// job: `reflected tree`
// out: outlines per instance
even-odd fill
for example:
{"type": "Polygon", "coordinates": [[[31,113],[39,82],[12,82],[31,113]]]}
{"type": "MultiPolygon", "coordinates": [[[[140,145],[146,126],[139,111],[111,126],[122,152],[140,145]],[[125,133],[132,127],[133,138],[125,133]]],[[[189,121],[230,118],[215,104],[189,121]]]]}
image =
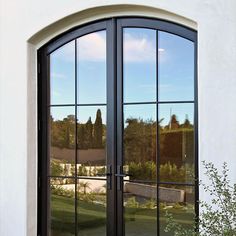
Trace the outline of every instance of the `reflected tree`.
{"type": "Polygon", "coordinates": [[[94,147],[97,148],[101,148],[102,146],[103,129],[102,120],[102,116],[101,111],[99,108],[97,111],[96,118],[94,126],[94,147]]]}
{"type": "Polygon", "coordinates": [[[90,116],[86,124],[85,129],[86,127],[87,138],[88,148],[91,148],[93,145],[93,125],[92,123],[91,118],[90,116]]]}

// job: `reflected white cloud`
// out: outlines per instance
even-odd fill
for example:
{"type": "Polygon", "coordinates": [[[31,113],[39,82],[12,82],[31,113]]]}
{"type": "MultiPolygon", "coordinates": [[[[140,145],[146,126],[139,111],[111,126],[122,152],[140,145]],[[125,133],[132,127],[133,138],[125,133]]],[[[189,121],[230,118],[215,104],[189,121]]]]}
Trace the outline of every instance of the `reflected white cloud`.
{"type": "Polygon", "coordinates": [[[127,62],[154,62],[156,61],[156,57],[155,42],[151,40],[144,35],[142,37],[138,37],[129,33],[124,33],[124,61],[127,62]]]}
{"type": "Polygon", "coordinates": [[[163,48],[158,48],[158,52],[164,52],[166,50],[163,48]]]}
{"type": "MultiPolygon", "coordinates": [[[[151,40],[147,35],[143,34],[142,37],[134,37],[136,36],[125,32],[124,35],[124,62],[156,62],[156,49],[155,41],[151,40]]],[[[77,39],[78,45],[78,49],[79,61],[95,61],[93,62],[105,61],[106,57],[106,31],[100,31],[83,36],[77,39]]],[[[54,52],[54,55],[61,60],[70,61],[74,60],[73,54],[74,52],[74,42],[72,42],[60,48],[62,49],[54,52]]],[[[165,48],[159,48],[157,52],[165,52],[165,48]]]]}
{"type": "MultiPolygon", "coordinates": [[[[106,32],[104,31],[99,31],[101,32],[92,33],[81,37],[77,39],[78,53],[80,62],[81,61],[104,61],[106,57],[106,32]]],[[[58,59],[62,61],[70,61],[68,62],[74,61],[75,57],[74,58],[75,43],[76,42],[72,41],[54,52],[53,51],[53,56],[58,59]]]]}
{"type": "Polygon", "coordinates": [[[106,58],[106,33],[105,31],[101,31],[101,32],[92,33],[79,38],[78,41],[78,49],[79,61],[104,61],[106,58]]]}

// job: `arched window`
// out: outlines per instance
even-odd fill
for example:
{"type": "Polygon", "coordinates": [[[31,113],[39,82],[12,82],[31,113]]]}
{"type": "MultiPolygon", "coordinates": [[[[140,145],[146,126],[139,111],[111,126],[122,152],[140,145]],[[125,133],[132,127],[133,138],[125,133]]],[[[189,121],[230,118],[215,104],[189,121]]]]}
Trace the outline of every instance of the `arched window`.
{"type": "Polygon", "coordinates": [[[62,236],[83,235],[106,236],[159,235],[174,235],[163,232],[166,225],[165,213],[167,209],[172,213],[175,220],[187,228],[195,225],[195,218],[198,214],[198,180],[197,119],[197,49],[197,33],[191,29],[165,21],[143,18],[114,18],[82,26],[72,30],[56,38],[40,49],[38,55],[39,65],[38,96],[39,112],[39,176],[38,231],[40,235],[62,236]]]}

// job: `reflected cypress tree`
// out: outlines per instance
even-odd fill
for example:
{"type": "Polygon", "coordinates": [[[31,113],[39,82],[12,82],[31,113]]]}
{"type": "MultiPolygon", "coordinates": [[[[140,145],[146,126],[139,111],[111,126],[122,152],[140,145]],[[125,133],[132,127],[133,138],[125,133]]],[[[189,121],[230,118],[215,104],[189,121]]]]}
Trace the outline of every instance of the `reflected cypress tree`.
{"type": "Polygon", "coordinates": [[[65,148],[73,148],[75,143],[74,144],[75,136],[75,116],[73,115],[68,115],[66,118],[65,117],[61,123],[62,129],[64,134],[63,138],[63,142],[62,146],[65,148]]]}
{"type": "Polygon", "coordinates": [[[91,117],[89,117],[89,118],[85,126],[86,126],[87,139],[88,147],[89,148],[91,148],[93,145],[93,125],[91,119],[91,117]]]}
{"type": "Polygon", "coordinates": [[[84,125],[85,124],[79,124],[78,129],[78,148],[81,149],[85,149],[87,145],[86,144],[86,129],[84,125]]]}
{"type": "Polygon", "coordinates": [[[183,128],[192,128],[193,126],[190,122],[187,115],[186,116],[184,123],[180,126],[183,128]]]}
{"type": "Polygon", "coordinates": [[[94,147],[97,148],[101,148],[102,146],[102,140],[103,130],[102,119],[101,110],[99,109],[97,110],[96,119],[94,125],[94,147]]]}
{"type": "Polygon", "coordinates": [[[169,129],[178,129],[179,127],[179,123],[175,114],[174,113],[171,117],[171,119],[169,125],[169,129]]]}

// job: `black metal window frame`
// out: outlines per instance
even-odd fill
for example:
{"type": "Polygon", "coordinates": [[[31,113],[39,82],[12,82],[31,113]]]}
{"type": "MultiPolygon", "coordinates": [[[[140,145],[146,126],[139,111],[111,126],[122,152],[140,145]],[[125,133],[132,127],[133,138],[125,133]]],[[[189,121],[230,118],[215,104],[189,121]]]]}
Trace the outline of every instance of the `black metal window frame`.
{"type": "MultiPolygon", "coordinates": [[[[49,163],[48,142],[49,108],[54,106],[71,106],[75,107],[75,117],[77,121],[77,106],[107,105],[107,166],[110,167],[110,171],[105,179],[107,180],[107,217],[110,221],[107,225],[107,235],[112,236],[120,236],[124,235],[125,230],[123,226],[123,190],[118,186],[123,186],[121,177],[115,175],[119,170],[115,167],[123,165],[123,105],[140,104],[156,104],[156,120],[159,121],[158,104],[189,103],[194,104],[194,144],[195,166],[195,183],[160,182],[157,175],[157,195],[158,197],[158,186],[162,184],[191,186],[195,187],[195,204],[196,224],[198,224],[199,206],[198,202],[199,198],[198,164],[198,98],[197,65],[197,32],[193,29],[170,22],[151,18],[135,17],[116,17],[89,23],[75,28],[58,36],[50,41],[38,50],[38,230],[37,228],[38,235],[44,236],[48,235],[48,209],[49,199],[48,195],[50,186],[49,182],[50,178],[73,178],[75,181],[75,192],[77,189],[77,180],[80,179],[75,172],[75,177],[67,176],[50,176],[49,171],[49,163]],[[123,103],[123,28],[131,28],[129,27],[153,29],[156,30],[156,36],[160,30],[166,32],[188,39],[194,43],[194,101],[158,101],[158,96],[156,102],[123,103]],[[106,54],[107,62],[107,102],[104,104],[77,104],[77,66],[75,66],[75,104],[50,105],[50,100],[49,87],[50,89],[49,70],[50,64],[49,55],[56,50],[67,43],[87,34],[102,30],[106,30],[107,39],[107,50],[106,54]]],[[[77,199],[75,196],[75,235],[79,235],[77,227],[77,199]]],[[[157,129],[157,172],[158,174],[160,153],[159,154],[158,127],[157,129]]],[[[158,70],[157,68],[156,77],[156,95],[158,95],[158,70]]],[[[75,163],[78,163],[77,144],[76,139],[75,158],[75,163]]],[[[159,217],[157,221],[157,233],[160,235],[159,217]]],[[[75,40],[75,65],[77,65],[76,57],[77,51],[77,46],[75,40]]],[[[159,200],[157,197],[157,210],[159,215],[159,200]]],[[[159,62],[158,53],[156,53],[156,61],[159,62]]],[[[158,49],[158,36],[155,43],[158,49]]]]}

